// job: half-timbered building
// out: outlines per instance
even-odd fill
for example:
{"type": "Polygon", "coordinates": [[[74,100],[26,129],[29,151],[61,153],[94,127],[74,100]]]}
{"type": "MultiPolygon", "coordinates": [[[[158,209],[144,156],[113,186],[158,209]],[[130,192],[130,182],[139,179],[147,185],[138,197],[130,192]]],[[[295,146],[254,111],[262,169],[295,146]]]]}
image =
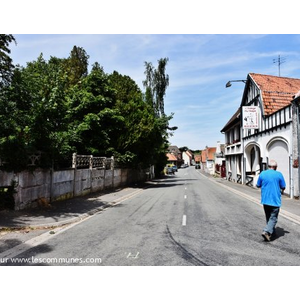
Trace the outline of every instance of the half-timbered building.
{"type": "Polygon", "coordinates": [[[278,169],[284,176],[287,186],[285,192],[291,196],[295,196],[294,182],[293,161],[292,151],[293,146],[292,119],[292,101],[294,96],[300,89],[300,79],[281,77],[251,73],[247,77],[241,103],[237,111],[221,131],[225,134],[225,142],[226,146],[225,151],[226,159],[227,179],[254,186],[261,171],[267,169],[269,159],[275,159],[278,164],[278,169]]]}

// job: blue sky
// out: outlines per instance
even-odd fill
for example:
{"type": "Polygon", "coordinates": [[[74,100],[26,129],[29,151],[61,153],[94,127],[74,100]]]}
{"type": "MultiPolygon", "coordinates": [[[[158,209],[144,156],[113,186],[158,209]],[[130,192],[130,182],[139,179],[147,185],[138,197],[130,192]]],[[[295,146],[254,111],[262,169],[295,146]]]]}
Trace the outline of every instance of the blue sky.
{"type": "Polygon", "coordinates": [[[272,61],[280,56],[286,60],[281,66],[281,76],[300,78],[300,35],[277,34],[262,35],[238,34],[105,34],[16,34],[17,46],[11,44],[11,56],[15,64],[26,66],[27,62],[35,60],[42,52],[45,59],[49,59],[50,56],[67,57],[74,45],[84,48],[90,57],[89,62],[90,66],[97,61],[104,69],[107,74],[115,70],[124,75],[130,76],[143,89],[142,82],[144,78],[144,61],[151,62],[157,67],[157,60],[165,57],[169,58],[166,71],[169,76],[170,83],[165,98],[165,110],[167,114],[175,113],[171,122],[171,126],[178,126],[178,129],[170,139],[171,144],[181,147],[186,146],[194,150],[216,145],[217,141],[224,142],[224,136],[220,131],[239,106],[244,86],[242,82],[235,82],[231,88],[225,88],[226,81],[246,79],[248,73],[253,72],[278,76],[278,66],[272,61]]]}

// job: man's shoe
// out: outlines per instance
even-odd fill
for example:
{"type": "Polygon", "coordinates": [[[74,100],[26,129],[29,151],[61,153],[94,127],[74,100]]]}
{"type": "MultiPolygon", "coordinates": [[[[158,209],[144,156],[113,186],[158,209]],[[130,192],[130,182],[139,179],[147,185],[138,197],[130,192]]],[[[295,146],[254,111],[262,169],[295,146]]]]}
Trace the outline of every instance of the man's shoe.
{"type": "Polygon", "coordinates": [[[267,241],[270,242],[271,240],[271,235],[267,232],[263,231],[262,236],[266,242],[267,241]]]}

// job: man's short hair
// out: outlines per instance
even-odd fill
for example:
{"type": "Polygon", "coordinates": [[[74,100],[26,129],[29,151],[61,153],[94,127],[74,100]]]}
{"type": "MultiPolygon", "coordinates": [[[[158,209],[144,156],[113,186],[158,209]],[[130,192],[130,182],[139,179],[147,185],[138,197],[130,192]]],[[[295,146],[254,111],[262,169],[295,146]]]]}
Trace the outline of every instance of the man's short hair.
{"type": "Polygon", "coordinates": [[[268,166],[271,167],[277,167],[277,162],[274,160],[270,160],[268,166]]]}

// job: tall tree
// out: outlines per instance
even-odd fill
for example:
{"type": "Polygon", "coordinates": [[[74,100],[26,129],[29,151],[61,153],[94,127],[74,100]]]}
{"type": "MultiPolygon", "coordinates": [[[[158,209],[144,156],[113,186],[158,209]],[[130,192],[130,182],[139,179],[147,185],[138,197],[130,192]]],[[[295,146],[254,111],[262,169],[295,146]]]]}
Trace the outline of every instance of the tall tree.
{"type": "Polygon", "coordinates": [[[71,52],[69,57],[65,60],[65,66],[68,76],[68,78],[70,85],[74,85],[78,83],[80,80],[88,75],[88,65],[89,55],[87,55],[86,51],[81,47],[74,46],[71,52]]]}
{"type": "Polygon", "coordinates": [[[147,167],[155,162],[155,144],[157,141],[155,134],[157,130],[155,117],[152,110],[151,106],[144,102],[142,92],[134,81],[128,76],[124,76],[115,71],[109,78],[111,84],[115,91],[116,102],[115,106],[123,120],[122,128],[119,134],[116,138],[117,144],[115,149],[116,151],[115,155],[121,163],[135,167],[147,167]]]}
{"type": "Polygon", "coordinates": [[[12,60],[9,55],[12,52],[9,48],[9,44],[13,42],[17,43],[16,42],[15,38],[10,34],[0,34],[0,88],[10,83],[13,72],[14,66],[12,62],[12,60]]]}
{"type": "Polygon", "coordinates": [[[146,79],[142,82],[146,90],[145,96],[147,104],[148,103],[153,106],[154,111],[157,116],[165,116],[164,107],[164,97],[166,93],[166,90],[169,84],[169,77],[166,73],[166,66],[169,58],[163,58],[158,61],[158,65],[157,69],[154,68],[151,62],[145,62],[145,71],[146,79]]]}
{"type": "Polygon", "coordinates": [[[159,111],[161,116],[165,116],[164,107],[164,99],[166,92],[166,90],[169,85],[169,76],[165,73],[166,71],[166,67],[168,60],[168,58],[163,58],[158,61],[158,66],[154,73],[155,90],[156,98],[156,105],[159,111]]]}
{"type": "Polygon", "coordinates": [[[158,61],[158,65],[157,69],[154,68],[151,62],[145,62],[145,72],[146,78],[143,84],[146,90],[145,95],[145,99],[146,103],[150,104],[153,110],[155,117],[155,122],[157,127],[156,138],[156,146],[155,150],[156,160],[156,171],[161,171],[167,161],[166,156],[168,145],[168,137],[172,135],[173,131],[177,129],[177,127],[169,128],[169,122],[173,117],[173,113],[169,116],[166,115],[164,109],[164,99],[166,92],[166,90],[169,85],[169,77],[166,73],[166,66],[169,58],[163,58],[158,61]]]}

